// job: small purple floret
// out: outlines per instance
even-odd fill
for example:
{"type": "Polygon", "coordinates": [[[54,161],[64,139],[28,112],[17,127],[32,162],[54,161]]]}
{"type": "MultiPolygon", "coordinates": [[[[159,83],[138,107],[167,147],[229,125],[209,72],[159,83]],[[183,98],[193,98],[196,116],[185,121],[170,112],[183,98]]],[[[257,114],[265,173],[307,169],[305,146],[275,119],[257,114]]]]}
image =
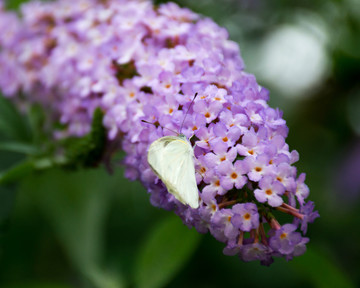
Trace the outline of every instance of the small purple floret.
{"type": "Polygon", "coordinates": [[[232,212],[233,210],[234,215],[231,220],[231,223],[237,228],[243,231],[249,232],[252,229],[256,229],[259,225],[259,217],[258,210],[256,205],[252,203],[246,203],[242,204],[237,204],[232,207],[232,212]]]}
{"type": "Polygon", "coordinates": [[[296,245],[297,245],[302,241],[302,237],[300,233],[296,232],[297,226],[292,224],[285,224],[278,230],[272,233],[275,234],[270,238],[269,242],[270,246],[273,250],[281,253],[287,255],[293,253],[296,245]]]}

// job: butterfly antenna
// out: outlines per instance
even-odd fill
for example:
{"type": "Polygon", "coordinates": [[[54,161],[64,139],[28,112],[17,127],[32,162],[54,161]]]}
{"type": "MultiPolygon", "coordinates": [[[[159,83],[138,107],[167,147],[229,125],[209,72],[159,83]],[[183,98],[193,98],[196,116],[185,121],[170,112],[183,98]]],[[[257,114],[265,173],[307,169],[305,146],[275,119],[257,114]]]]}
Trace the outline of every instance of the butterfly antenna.
{"type": "Polygon", "coordinates": [[[198,94],[199,93],[195,93],[195,94],[186,113],[183,119],[182,123],[180,127],[180,133],[178,134],[181,134],[182,129],[186,118],[189,112],[192,105],[193,105],[194,101],[198,94]]]}
{"type": "Polygon", "coordinates": [[[157,122],[154,123],[146,121],[147,120],[140,120],[143,122],[149,124],[154,125],[156,128],[160,126],[162,129],[166,129],[176,134],[177,134],[179,133],[173,130],[168,128],[161,125],[157,122]]]}

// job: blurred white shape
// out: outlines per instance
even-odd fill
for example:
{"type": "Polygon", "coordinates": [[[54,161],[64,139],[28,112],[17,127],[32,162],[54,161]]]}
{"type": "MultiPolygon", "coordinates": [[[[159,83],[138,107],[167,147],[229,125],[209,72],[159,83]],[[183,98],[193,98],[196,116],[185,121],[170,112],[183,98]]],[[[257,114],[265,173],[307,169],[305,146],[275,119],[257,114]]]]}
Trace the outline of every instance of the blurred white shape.
{"type": "Polygon", "coordinates": [[[307,97],[312,95],[312,90],[321,84],[329,71],[329,59],[326,49],[327,36],[326,29],[318,22],[307,16],[299,15],[298,20],[296,24],[288,24],[280,26],[266,37],[260,47],[258,61],[256,69],[258,75],[285,96],[289,97],[298,98],[307,97]]]}

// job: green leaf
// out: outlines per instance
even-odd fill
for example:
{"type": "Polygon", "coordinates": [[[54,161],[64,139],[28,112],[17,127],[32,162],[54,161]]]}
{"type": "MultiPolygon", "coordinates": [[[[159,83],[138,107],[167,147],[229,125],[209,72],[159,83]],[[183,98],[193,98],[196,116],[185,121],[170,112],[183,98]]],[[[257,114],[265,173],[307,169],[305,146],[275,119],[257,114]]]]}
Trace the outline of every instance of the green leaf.
{"type": "Polygon", "coordinates": [[[310,279],[314,287],[323,288],[337,287],[346,288],[355,288],[355,286],[344,272],[338,265],[339,264],[333,262],[330,257],[319,251],[322,249],[308,249],[304,255],[293,260],[291,264],[295,269],[298,272],[306,279],[310,279]]]}
{"type": "Polygon", "coordinates": [[[53,228],[68,257],[75,267],[92,285],[92,287],[101,287],[118,288],[123,287],[122,279],[119,273],[115,275],[100,266],[100,262],[103,257],[103,249],[104,245],[103,240],[104,233],[103,228],[107,213],[107,206],[110,202],[110,192],[104,188],[104,183],[108,182],[110,176],[103,170],[99,169],[71,171],[71,172],[58,169],[50,169],[26,179],[21,188],[20,193],[30,195],[38,204],[40,209],[44,214],[53,228]]]}
{"type": "Polygon", "coordinates": [[[51,168],[58,166],[64,165],[65,159],[61,157],[55,158],[48,158],[44,158],[32,159],[27,159],[15,165],[9,169],[0,173],[0,185],[8,184],[19,181],[21,179],[36,170],[43,170],[51,168]]]}
{"type": "Polygon", "coordinates": [[[193,229],[191,230],[183,224],[178,217],[172,216],[157,225],[151,232],[140,249],[135,262],[134,277],[135,287],[140,288],[158,288],[166,286],[170,281],[190,259],[199,243],[201,235],[193,229]]]}
{"type": "Polygon", "coordinates": [[[33,146],[25,143],[17,142],[0,142],[0,150],[4,151],[20,153],[29,155],[30,154],[35,154],[39,151],[33,146]]]}
{"type": "Polygon", "coordinates": [[[33,172],[35,168],[33,162],[28,160],[19,163],[15,165],[9,169],[0,173],[0,185],[3,185],[15,182],[33,172]]]}
{"type": "Polygon", "coordinates": [[[12,103],[0,94],[0,132],[9,138],[21,142],[31,142],[31,135],[30,130],[23,116],[19,114],[19,113],[12,103]]]}

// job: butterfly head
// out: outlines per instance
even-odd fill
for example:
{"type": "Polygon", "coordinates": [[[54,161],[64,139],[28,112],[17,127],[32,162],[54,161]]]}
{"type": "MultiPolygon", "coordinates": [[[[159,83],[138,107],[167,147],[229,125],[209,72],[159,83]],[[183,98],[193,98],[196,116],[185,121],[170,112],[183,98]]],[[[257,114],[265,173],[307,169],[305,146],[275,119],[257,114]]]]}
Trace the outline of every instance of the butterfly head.
{"type": "Polygon", "coordinates": [[[177,136],[180,138],[184,140],[187,140],[187,137],[183,134],[181,133],[177,136]]]}

